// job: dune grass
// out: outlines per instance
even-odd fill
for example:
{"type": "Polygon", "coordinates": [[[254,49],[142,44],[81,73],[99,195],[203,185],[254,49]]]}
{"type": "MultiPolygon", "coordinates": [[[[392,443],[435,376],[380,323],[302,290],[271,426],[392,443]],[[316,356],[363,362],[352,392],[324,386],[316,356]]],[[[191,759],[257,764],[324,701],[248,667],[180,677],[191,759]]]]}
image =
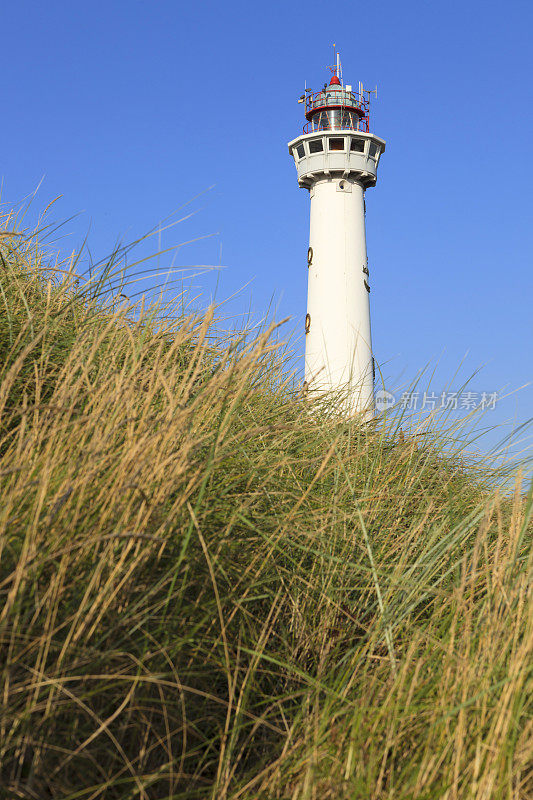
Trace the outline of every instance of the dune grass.
{"type": "Polygon", "coordinates": [[[464,455],[446,452],[446,430],[398,432],[397,418],[370,425],[339,419],[326,404],[311,408],[284,376],[283,356],[269,331],[217,339],[213,310],[184,316],[181,303],[130,308],[111,302],[106,281],[87,280],[49,265],[35,236],[0,236],[0,548],[2,704],[0,734],[0,794],[5,797],[51,799],[305,798],[526,800],[533,797],[531,498],[523,495],[520,474],[512,497],[500,489],[498,472],[464,455]]]}

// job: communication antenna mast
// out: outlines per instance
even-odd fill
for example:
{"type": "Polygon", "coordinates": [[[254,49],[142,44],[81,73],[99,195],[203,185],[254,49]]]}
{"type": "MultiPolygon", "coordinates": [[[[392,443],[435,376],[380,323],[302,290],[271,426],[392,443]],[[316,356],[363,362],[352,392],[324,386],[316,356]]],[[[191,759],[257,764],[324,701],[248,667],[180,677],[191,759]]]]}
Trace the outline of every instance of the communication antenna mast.
{"type": "Polygon", "coordinates": [[[336,45],[334,42],[333,46],[334,50],[334,63],[331,67],[330,65],[329,68],[333,74],[338,77],[342,85],[342,66],[340,58],[340,53],[336,49],[336,45]]]}

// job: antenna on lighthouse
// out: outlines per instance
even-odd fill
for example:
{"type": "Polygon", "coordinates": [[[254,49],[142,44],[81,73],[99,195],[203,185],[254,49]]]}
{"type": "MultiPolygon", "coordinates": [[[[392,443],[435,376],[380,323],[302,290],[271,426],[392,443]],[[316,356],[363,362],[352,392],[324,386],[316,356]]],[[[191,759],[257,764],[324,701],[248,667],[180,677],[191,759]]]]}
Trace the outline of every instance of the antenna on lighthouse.
{"type": "Polygon", "coordinates": [[[340,53],[336,49],[336,45],[334,42],[333,46],[334,50],[334,64],[328,67],[335,77],[339,78],[340,83],[343,84],[342,75],[342,66],[340,57],[340,53]]]}

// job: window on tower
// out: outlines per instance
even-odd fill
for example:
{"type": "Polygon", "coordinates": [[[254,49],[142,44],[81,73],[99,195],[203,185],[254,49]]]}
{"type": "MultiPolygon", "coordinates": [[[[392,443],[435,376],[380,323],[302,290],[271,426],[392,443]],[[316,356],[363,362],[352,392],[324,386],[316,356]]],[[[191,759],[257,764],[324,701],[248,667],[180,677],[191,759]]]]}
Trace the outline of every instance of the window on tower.
{"type": "Polygon", "coordinates": [[[375,143],[371,142],[369,148],[369,156],[373,158],[376,158],[378,153],[379,153],[379,148],[375,143]]]}
{"type": "Polygon", "coordinates": [[[351,138],[350,150],[353,152],[359,152],[363,153],[365,146],[365,139],[359,139],[351,138]]]}
{"type": "Polygon", "coordinates": [[[329,141],[329,151],[344,151],[344,138],[330,138],[329,141]]]}
{"type": "Polygon", "coordinates": [[[296,148],[296,152],[298,156],[299,160],[300,159],[305,157],[305,151],[303,143],[299,144],[296,148]]]}
{"type": "Polygon", "coordinates": [[[323,144],[321,139],[317,140],[313,140],[309,142],[309,149],[310,153],[318,153],[323,151],[323,144]]]}

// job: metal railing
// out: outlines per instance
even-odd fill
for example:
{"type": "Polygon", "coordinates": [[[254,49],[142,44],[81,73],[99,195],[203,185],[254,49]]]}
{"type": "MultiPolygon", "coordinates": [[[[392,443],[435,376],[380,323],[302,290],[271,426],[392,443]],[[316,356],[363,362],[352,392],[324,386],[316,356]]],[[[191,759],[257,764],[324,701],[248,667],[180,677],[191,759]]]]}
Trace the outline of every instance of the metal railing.
{"type": "Polygon", "coordinates": [[[369,98],[354,92],[348,92],[342,89],[327,91],[322,91],[306,96],[306,116],[309,121],[304,127],[304,134],[317,130],[336,130],[341,129],[340,123],[343,123],[342,128],[369,132],[369,98]],[[360,118],[355,123],[355,117],[360,118]],[[318,116],[318,122],[315,121],[318,116]]]}
{"type": "Polygon", "coordinates": [[[358,108],[363,113],[367,113],[369,104],[368,98],[357,93],[347,91],[342,89],[337,90],[321,91],[306,96],[306,115],[314,110],[315,108],[341,105],[347,107],[358,108]]]}

